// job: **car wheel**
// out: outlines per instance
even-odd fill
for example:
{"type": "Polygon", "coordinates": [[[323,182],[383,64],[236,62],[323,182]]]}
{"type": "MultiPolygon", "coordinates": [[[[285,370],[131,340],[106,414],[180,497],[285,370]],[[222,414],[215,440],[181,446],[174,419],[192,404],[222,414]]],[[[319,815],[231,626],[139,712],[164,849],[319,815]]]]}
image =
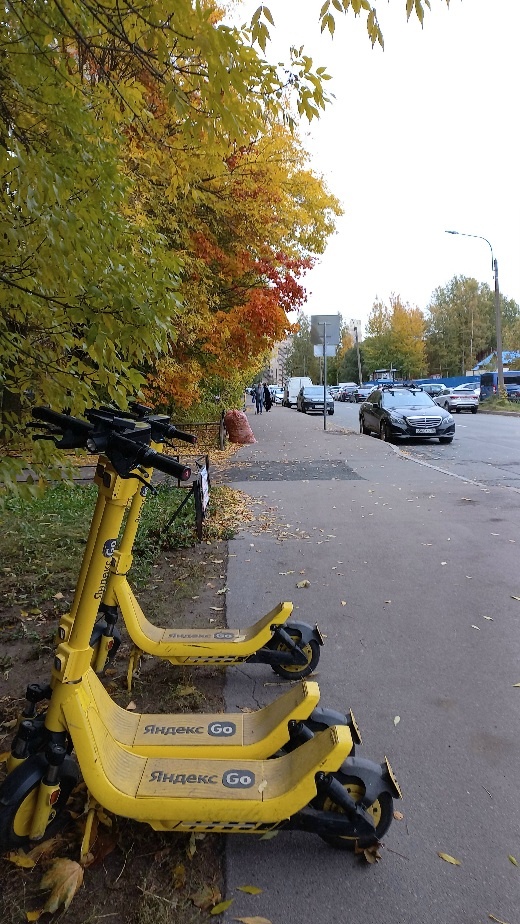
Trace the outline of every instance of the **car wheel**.
{"type": "Polygon", "coordinates": [[[472,414],[476,414],[478,410],[478,409],[476,406],[475,408],[471,408],[471,412],[472,414]]]}
{"type": "Polygon", "coordinates": [[[329,416],[332,416],[334,414],[334,410],[332,409],[327,412],[329,416]]]}
{"type": "Polygon", "coordinates": [[[456,414],[460,413],[460,407],[458,407],[454,409],[456,414]]]}
{"type": "Polygon", "coordinates": [[[360,427],[360,434],[364,435],[368,435],[370,434],[370,430],[366,427],[365,423],[364,418],[361,414],[359,419],[360,427]]]}
{"type": "Polygon", "coordinates": [[[391,437],[390,436],[390,431],[388,425],[385,421],[381,421],[380,428],[379,436],[382,441],[390,441],[391,437]]]}
{"type": "Polygon", "coordinates": [[[448,444],[452,443],[453,439],[453,437],[439,437],[439,442],[444,444],[448,444]]]}

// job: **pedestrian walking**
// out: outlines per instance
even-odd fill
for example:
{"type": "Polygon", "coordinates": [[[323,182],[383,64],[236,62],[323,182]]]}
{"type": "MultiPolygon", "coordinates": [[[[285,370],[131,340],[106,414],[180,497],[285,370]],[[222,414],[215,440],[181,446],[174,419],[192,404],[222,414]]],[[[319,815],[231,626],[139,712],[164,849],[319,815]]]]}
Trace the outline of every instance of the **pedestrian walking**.
{"type": "Polygon", "coordinates": [[[256,414],[262,413],[263,407],[263,400],[264,394],[262,385],[259,382],[255,387],[254,395],[255,399],[256,407],[256,414]]]}
{"type": "Polygon", "coordinates": [[[264,405],[267,413],[269,412],[272,406],[272,397],[271,392],[267,384],[264,384],[263,389],[264,405]]]}

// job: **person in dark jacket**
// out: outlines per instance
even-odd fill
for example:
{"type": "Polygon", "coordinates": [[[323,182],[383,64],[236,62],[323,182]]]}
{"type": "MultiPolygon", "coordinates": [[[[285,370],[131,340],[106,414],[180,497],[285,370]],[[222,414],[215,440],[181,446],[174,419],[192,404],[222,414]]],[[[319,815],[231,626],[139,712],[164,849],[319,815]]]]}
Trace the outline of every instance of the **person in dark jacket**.
{"type": "Polygon", "coordinates": [[[264,394],[262,384],[258,383],[255,387],[254,394],[256,405],[256,414],[262,413],[263,406],[263,402],[264,394]]]}
{"type": "Polygon", "coordinates": [[[264,405],[267,413],[269,412],[272,406],[272,398],[270,390],[267,384],[264,384],[263,389],[263,393],[264,405]]]}

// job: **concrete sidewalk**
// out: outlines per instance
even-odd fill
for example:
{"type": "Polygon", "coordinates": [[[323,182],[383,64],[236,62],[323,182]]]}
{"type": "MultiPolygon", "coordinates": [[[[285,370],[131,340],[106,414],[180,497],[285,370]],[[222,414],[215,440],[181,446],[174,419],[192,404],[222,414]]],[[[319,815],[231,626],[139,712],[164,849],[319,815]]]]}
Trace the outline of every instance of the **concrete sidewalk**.
{"type": "MultiPolygon", "coordinates": [[[[417,463],[388,444],[339,428],[329,416],[325,432],[322,419],[275,407],[269,414],[247,415],[258,442],[242,448],[227,470],[226,480],[253,498],[258,519],[229,543],[227,616],[229,626],[248,626],[282,599],[294,601],[293,619],[319,624],[326,638],[317,672],[323,704],[342,711],[352,706],[365,740],[358,753],[380,762],[387,753],[404,791],[403,820],[392,823],[381,863],[370,868],[343,851],[334,851],[314,835],[281,831],[273,841],[241,836],[227,839],[227,896],[235,899],[224,920],[258,915],[276,924],[326,924],[354,920],[359,924],[467,924],[486,921],[489,912],[508,924],[517,922],[520,893],[518,873],[507,856],[519,856],[520,809],[517,794],[520,749],[517,731],[520,658],[518,566],[520,495],[482,486],[417,463]],[[477,554],[478,538],[493,536],[493,555],[477,554]],[[259,886],[263,894],[254,897],[233,890],[244,883],[259,886]],[[442,851],[462,861],[460,868],[445,863],[437,854],[442,851]],[[303,590],[295,585],[304,578],[311,583],[303,590]]],[[[257,708],[283,692],[285,685],[264,665],[246,665],[227,671],[226,694],[227,709],[257,708]]]]}

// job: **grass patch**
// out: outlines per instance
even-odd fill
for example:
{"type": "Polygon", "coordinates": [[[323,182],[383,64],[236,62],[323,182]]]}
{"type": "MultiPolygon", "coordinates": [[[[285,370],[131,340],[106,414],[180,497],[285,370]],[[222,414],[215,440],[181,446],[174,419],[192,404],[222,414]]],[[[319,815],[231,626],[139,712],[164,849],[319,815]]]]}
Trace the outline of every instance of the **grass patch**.
{"type": "MultiPolygon", "coordinates": [[[[56,608],[55,594],[70,596],[78,575],[98,491],[94,485],[82,486],[57,485],[48,489],[43,496],[33,499],[9,498],[0,514],[0,600],[5,606],[38,607],[52,600],[56,608]]],[[[131,572],[131,580],[136,587],[142,587],[150,576],[152,566],[161,550],[189,548],[196,543],[194,501],[192,495],[176,518],[174,514],[186,497],[186,490],[165,482],[147,500],[144,506],[134,549],[134,562],[131,572]]],[[[231,538],[242,521],[249,518],[239,493],[225,487],[216,487],[211,490],[210,515],[204,526],[207,541],[231,538]]]]}

